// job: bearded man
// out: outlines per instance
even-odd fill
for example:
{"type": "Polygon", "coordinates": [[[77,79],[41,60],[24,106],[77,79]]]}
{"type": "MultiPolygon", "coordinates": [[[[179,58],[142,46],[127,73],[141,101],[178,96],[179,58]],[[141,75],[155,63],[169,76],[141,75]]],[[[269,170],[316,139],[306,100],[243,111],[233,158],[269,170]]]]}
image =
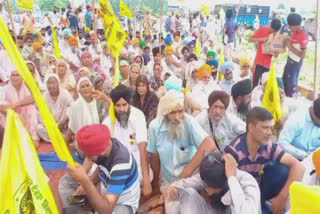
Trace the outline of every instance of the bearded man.
{"type": "Polygon", "coordinates": [[[123,85],[119,85],[111,91],[111,98],[114,104],[114,106],[116,119],[113,123],[110,116],[106,118],[102,123],[106,125],[111,128],[110,129],[113,137],[120,141],[133,155],[137,161],[137,163],[139,174],[140,182],[142,185],[142,192],[144,196],[150,196],[152,192],[151,181],[149,173],[149,168],[148,164],[146,147],[147,143],[147,131],[146,120],[143,112],[136,108],[130,105],[131,103],[131,90],[127,87],[123,85]]]}
{"type": "Polygon", "coordinates": [[[147,148],[147,151],[151,153],[151,166],[153,170],[154,176],[152,184],[155,191],[159,186],[159,174],[161,168],[161,188],[164,188],[180,178],[190,177],[199,166],[203,158],[209,153],[215,151],[216,147],[212,139],[203,129],[192,116],[184,113],[184,101],[181,97],[178,92],[171,90],[164,95],[160,100],[159,105],[159,112],[160,116],[152,121],[149,126],[149,136],[147,148]]]}
{"type": "Polygon", "coordinates": [[[245,122],[247,114],[248,114],[249,110],[253,108],[254,106],[251,96],[252,88],[252,84],[250,80],[249,79],[245,79],[245,80],[240,81],[233,85],[231,91],[232,98],[233,98],[227,110],[228,112],[233,114],[245,122]]]}

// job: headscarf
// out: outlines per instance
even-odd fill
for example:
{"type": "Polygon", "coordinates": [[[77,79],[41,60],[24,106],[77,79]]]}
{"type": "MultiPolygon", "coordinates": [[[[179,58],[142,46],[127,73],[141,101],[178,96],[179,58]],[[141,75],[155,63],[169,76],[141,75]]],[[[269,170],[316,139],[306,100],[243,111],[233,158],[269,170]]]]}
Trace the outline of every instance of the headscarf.
{"type": "Polygon", "coordinates": [[[81,55],[81,59],[86,56],[91,56],[92,58],[92,54],[88,51],[86,50],[84,51],[83,51],[81,55]]]}
{"type": "Polygon", "coordinates": [[[101,124],[95,124],[91,125],[87,125],[79,129],[76,134],[76,139],[79,147],[81,151],[82,151],[87,155],[99,155],[104,152],[107,147],[109,146],[110,142],[111,136],[109,128],[105,125],[101,124]]]}
{"type": "Polygon", "coordinates": [[[227,109],[229,105],[230,101],[230,96],[224,91],[212,91],[208,98],[209,109],[217,100],[220,100],[224,105],[225,109],[227,109]]]}
{"type": "Polygon", "coordinates": [[[164,82],[164,86],[166,90],[167,91],[174,90],[178,92],[180,92],[182,88],[182,80],[172,75],[164,82]]]}
{"type": "Polygon", "coordinates": [[[196,74],[196,75],[199,80],[201,80],[206,72],[210,74],[211,76],[212,71],[211,67],[207,64],[203,64],[202,67],[201,65],[196,74]]]}
{"type": "Polygon", "coordinates": [[[184,101],[185,100],[181,99],[180,93],[174,90],[170,90],[170,91],[166,93],[163,97],[160,98],[159,102],[158,111],[158,115],[163,117],[167,115],[173,111],[178,107],[184,108],[184,101]]]}
{"type": "Polygon", "coordinates": [[[41,90],[45,89],[45,87],[42,80],[41,79],[40,73],[34,63],[34,62],[28,60],[27,59],[26,64],[30,64],[34,67],[35,73],[35,79],[38,84],[38,85],[41,90]]]}

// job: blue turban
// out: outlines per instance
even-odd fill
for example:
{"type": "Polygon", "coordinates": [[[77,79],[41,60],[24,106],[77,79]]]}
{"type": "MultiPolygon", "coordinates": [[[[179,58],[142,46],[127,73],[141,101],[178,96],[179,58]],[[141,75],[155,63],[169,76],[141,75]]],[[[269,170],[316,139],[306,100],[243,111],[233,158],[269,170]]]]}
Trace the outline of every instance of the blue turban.
{"type": "Polygon", "coordinates": [[[168,34],[164,40],[165,44],[169,44],[172,40],[172,38],[170,34],[168,34]]]}
{"type": "Polygon", "coordinates": [[[216,68],[218,68],[219,64],[218,60],[215,58],[208,60],[208,64],[215,67],[216,68]]]}
{"type": "Polygon", "coordinates": [[[168,91],[172,89],[177,91],[180,92],[182,88],[182,83],[181,79],[178,78],[172,75],[164,82],[164,84],[166,91],[168,91]]]}
{"type": "Polygon", "coordinates": [[[67,28],[62,31],[62,35],[65,36],[66,35],[71,36],[71,30],[67,28]]]}
{"type": "Polygon", "coordinates": [[[232,70],[233,72],[234,69],[232,61],[228,61],[224,63],[221,65],[221,71],[224,75],[226,71],[227,70],[232,70]]]}

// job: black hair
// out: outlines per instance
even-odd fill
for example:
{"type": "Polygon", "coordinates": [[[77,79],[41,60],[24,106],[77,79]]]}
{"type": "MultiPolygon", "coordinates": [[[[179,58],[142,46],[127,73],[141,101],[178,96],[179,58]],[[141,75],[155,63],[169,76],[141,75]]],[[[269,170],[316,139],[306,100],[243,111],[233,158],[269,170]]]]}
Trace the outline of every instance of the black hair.
{"type": "Polygon", "coordinates": [[[231,9],[229,9],[228,11],[227,9],[226,16],[228,18],[232,18],[233,13],[231,9]]]}
{"type": "Polygon", "coordinates": [[[281,22],[278,18],[274,18],[271,23],[271,28],[275,30],[275,31],[279,31],[281,27],[281,22]]]}
{"type": "Polygon", "coordinates": [[[247,129],[248,132],[248,126],[250,123],[257,124],[255,123],[259,121],[261,122],[266,121],[273,120],[273,115],[266,109],[262,107],[255,107],[249,111],[246,117],[247,129]]]}
{"type": "Polygon", "coordinates": [[[315,115],[319,120],[320,118],[320,97],[316,99],[313,103],[313,111],[315,115]]]}
{"type": "Polygon", "coordinates": [[[160,48],[158,47],[156,47],[152,49],[152,53],[154,57],[159,53],[160,53],[160,48]]]}
{"type": "Polygon", "coordinates": [[[296,13],[292,13],[290,14],[289,14],[287,18],[287,22],[289,26],[297,26],[301,25],[302,21],[302,17],[298,14],[296,13]]]}
{"type": "Polygon", "coordinates": [[[181,53],[183,54],[185,50],[189,50],[187,51],[190,52],[190,49],[186,46],[185,45],[182,49],[181,53]]]}

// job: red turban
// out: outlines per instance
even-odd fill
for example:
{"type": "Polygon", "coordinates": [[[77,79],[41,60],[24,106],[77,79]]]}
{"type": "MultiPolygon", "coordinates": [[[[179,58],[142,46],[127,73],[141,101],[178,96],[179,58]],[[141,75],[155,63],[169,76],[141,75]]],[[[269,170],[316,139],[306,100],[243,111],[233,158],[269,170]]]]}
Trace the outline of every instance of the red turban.
{"type": "Polygon", "coordinates": [[[94,125],[88,125],[81,128],[80,128],[76,134],[76,138],[79,148],[87,155],[98,155],[104,152],[108,145],[109,145],[110,139],[110,132],[108,127],[104,125],[100,124],[96,124],[94,125]]]}

